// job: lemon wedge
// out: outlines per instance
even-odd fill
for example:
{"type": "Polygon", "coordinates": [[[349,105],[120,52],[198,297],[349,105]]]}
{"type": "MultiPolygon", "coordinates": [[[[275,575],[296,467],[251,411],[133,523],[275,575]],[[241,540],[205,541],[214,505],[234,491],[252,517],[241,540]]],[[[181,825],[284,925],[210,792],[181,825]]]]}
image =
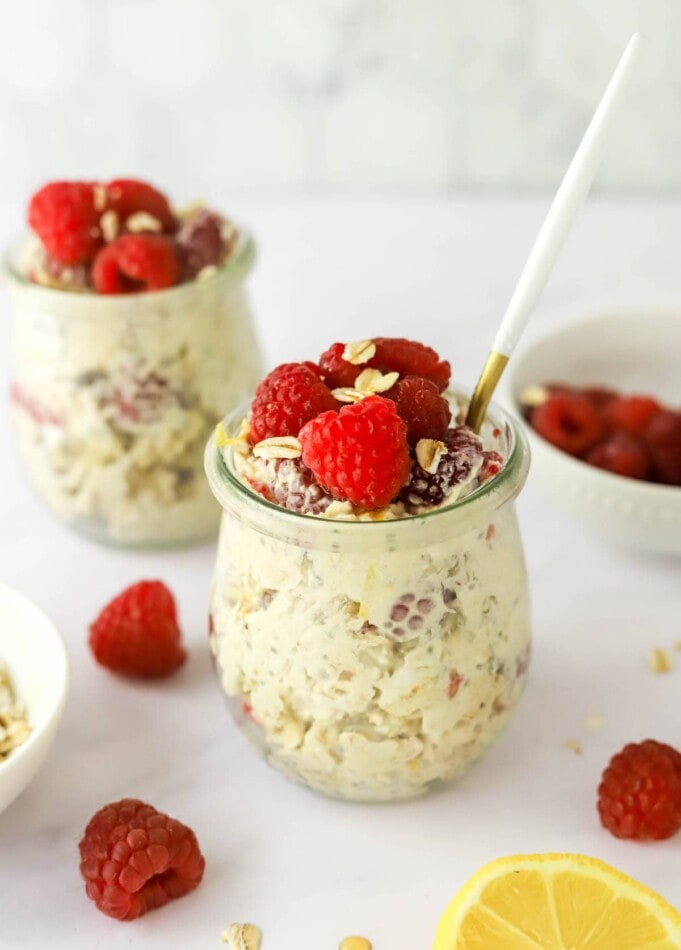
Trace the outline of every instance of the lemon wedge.
{"type": "Polygon", "coordinates": [[[449,905],[439,923],[433,950],[681,950],[681,914],[653,891],[600,860],[576,854],[539,854],[505,857],[491,862],[473,876],[449,905]]]}

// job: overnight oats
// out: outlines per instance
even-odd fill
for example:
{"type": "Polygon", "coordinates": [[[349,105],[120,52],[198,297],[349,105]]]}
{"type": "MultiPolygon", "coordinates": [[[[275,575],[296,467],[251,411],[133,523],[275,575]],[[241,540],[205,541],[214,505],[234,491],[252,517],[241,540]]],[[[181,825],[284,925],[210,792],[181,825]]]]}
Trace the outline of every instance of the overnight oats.
{"type": "Polygon", "coordinates": [[[208,537],[218,528],[219,510],[202,474],[204,443],[228,406],[236,406],[251,392],[261,373],[260,354],[244,285],[255,254],[251,238],[218,213],[202,205],[173,210],[164,195],[144,182],[120,180],[104,184],[55,182],[38,191],[29,204],[30,235],[12,255],[6,265],[15,304],[11,400],[19,450],[33,485],[55,514],[72,527],[97,540],[119,545],[158,546],[190,543],[208,537]]]}
{"type": "Polygon", "coordinates": [[[493,408],[480,436],[462,424],[467,398],[449,387],[449,366],[430,348],[409,341],[379,338],[332,346],[317,363],[284,364],[263,379],[252,402],[219,425],[206,450],[206,474],[224,510],[211,598],[211,646],[219,676],[237,722],[270,762],[289,777],[328,795],[363,801],[386,801],[414,797],[460,775],[479,757],[506,724],[522,692],[530,654],[530,624],[525,567],[513,501],[524,484],[530,459],[522,431],[500,411],[493,408]]]}

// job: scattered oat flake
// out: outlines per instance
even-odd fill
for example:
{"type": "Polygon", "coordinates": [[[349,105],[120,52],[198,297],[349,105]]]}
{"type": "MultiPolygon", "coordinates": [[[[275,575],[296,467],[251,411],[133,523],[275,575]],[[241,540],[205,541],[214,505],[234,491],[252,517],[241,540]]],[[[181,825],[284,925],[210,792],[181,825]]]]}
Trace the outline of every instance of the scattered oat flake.
{"type": "Polygon", "coordinates": [[[576,755],[581,755],[583,751],[581,744],[575,740],[571,739],[565,739],[562,744],[567,749],[571,751],[576,755]]]}
{"type": "Polygon", "coordinates": [[[605,725],[605,721],[603,717],[597,714],[593,714],[585,717],[582,722],[584,729],[588,732],[595,734],[603,730],[605,725]]]}
{"type": "Polygon", "coordinates": [[[93,194],[94,207],[96,211],[104,211],[107,203],[107,194],[105,186],[99,183],[94,185],[93,194]]]}
{"type": "Polygon", "coordinates": [[[447,450],[447,446],[442,441],[430,439],[420,439],[416,446],[416,457],[419,464],[423,470],[433,475],[437,470],[442,456],[447,450]]]}
{"type": "Polygon", "coordinates": [[[292,436],[276,436],[262,440],[253,446],[253,454],[255,457],[268,459],[288,459],[299,458],[302,454],[302,446],[298,439],[292,436]]]}
{"type": "Polygon", "coordinates": [[[399,374],[395,372],[390,372],[386,374],[382,374],[378,369],[367,368],[358,375],[355,381],[355,389],[364,395],[368,395],[379,394],[388,391],[398,380],[399,374]]]}
{"type": "Polygon", "coordinates": [[[220,940],[228,945],[229,950],[259,950],[261,944],[262,936],[260,931],[255,925],[247,923],[246,924],[234,923],[228,926],[220,936],[220,940]]]}
{"type": "Polygon", "coordinates": [[[100,225],[102,236],[107,243],[111,242],[118,236],[120,224],[118,214],[113,210],[108,210],[103,213],[100,219],[100,225]]]}
{"type": "Polygon", "coordinates": [[[207,265],[200,270],[196,276],[196,281],[203,281],[208,279],[212,277],[218,273],[218,268],[215,264],[207,265]]]}
{"type": "Polygon", "coordinates": [[[338,388],[331,391],[332,396],[339,402],[348,403],[358,403],[366,394],[352,388],[338,388]]]}
{"type": "Polygon", "coordinates": [[[649,666],[652,672],[658,674],[667,673],[672,669],[673,663],[667,651],[662,648],[656,647],[651,650],[649,654],[649,666]]]}
{"type": "Polygon", "coordinates": [[[339,946],[339,950],[372,950],[372,945],[369,940],[363,937],[351,936],[342,940],[339,946]]]}
{"type": "Polygon", "coordinates": [[[158,218],[144,211],[138,211],[129,216],[125,222],[127,230],[133,233],[146,232],[162,232],[162,225],[158,218]]]}
{"type": "Polygon", "coordinates": [[[356,341],[347,344],[344,349],[342,356],[344,360],[354,365],[360,365],[367,362],[375,356],[376,350],[376,345],[372,340],[368,339],[356,341]]]}

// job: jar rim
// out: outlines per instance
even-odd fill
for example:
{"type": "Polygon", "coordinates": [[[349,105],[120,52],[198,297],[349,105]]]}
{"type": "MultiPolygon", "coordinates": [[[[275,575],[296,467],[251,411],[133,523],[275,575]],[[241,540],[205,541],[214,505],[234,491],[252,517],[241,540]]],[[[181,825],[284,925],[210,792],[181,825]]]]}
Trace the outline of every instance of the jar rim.
{"type": "Polygon", "coordinates": [[[5,278],[12,284],[25,291],[45,296],[55,302],[60,300],[73,302],[87,300],[89,305],[95,310],[98,306],[117,307],[124,309],[125,304],[142,299],[153,301],[175,297],[179,298],[198,286],[211,286],[217,278],[244,279],[252,268],[256,258],[257,248],[252,233],[236,223],[238,235],[235,248],[223,264],[218,266],[214,274],[201,281],[192,280],[160,290],[144,291],[122,294],[97,294],[93,292],[69,290],[47,286],[33,282],[26,277],[17,266],[16,256],[25,237],[11,245],[4,255],[2,266],[5,278]]]}
{"type": "MultiPolygon", "coordinates": [[[[530,464],[530,447],[524,430],[515,418],[493,402],[489,407],[487,419],[503,426],[509,437],[509,453],[500,472],[466,495],[440,507],[417,515],[381,521],[349,521],[291,511],[276,504],[249,489],[225,461],[212,433],[207,445],[204,458],[206,474],[213,494],[224,510],[251,515],[261,523],[261,530],[276,536],[302,530],[315,534],[332,530],[335,537],[356,540],[374,531],[373,537],[389,531],[397,539],[401,533],[413,530],[414,525],[429,526],[436,522],[441,524],[462,518],[467,522],[476,522],[484,513],[493,511],[517,495],[525,483],[530,464]],[[272,525],[272,530],[263,529],[262,522],[263,517],[272,525]]],[[[245,417],[251,401],[244,403],[226,417],[222,424],[228,432],[245,417]]],[[[470,399],[471,391],[459,386],[450,388],[449,392],[452,396],[462,398],[465,405],[470,399]]]]}

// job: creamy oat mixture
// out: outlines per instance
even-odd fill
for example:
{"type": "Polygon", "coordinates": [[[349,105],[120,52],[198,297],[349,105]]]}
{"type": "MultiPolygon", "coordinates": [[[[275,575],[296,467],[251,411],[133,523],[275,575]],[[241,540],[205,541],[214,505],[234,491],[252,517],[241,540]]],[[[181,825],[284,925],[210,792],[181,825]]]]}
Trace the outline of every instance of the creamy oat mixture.
{"type": "Polygon", "coordinates": [[[219,512],[202,473],[202,455],[207,438],[227,406],[238,404],[252,389],[260,372],[258,351],[242,281],[221,272],[208,281],[196,281],[162,293],[127,298],[64,294],[14,283],[16,314],[14,342],[13,412],[21,454],[37,490],[57,515],[89,535],[120,544],[176,543],[207,536],[216,528],[219,512]]]}
{"type": "MultiPolygon", "coordinates": [[[[524,564],[514,510],[510,503],[462,533],[440,531],[434,517],[432,533],[414,516],[414,534],[404,521],[412,515],[401,502],[379,511],[362,512],[345,502],[332,501],[321,509],[313,493],[314,523],[327,534],[326,543],[317,544],[318,533],[299,545],[253,529],[244,518],[224,513],[213,589],[211,642],[225,692],[232,698],[239,721],[272,763],[288,775],[326,794],[368,802],[413,797],[465,771],[503,728],[522,691],[529,658],[530,627],[524,564]],[[338,521],[386,521],[361,527],[382,534],[369,545],[359,541],[353,549],[333,551],[332,533],[338,521]]],[[[221,450],[245,482],[262,494],[263,461],[237,441],[221,450]]],[[[459,498],[477,487],[479,466],[473,464],[470,476],[457,489],[459,498]]],[[[310,503],[309,485],[294,486],[310,503]]],[[[283,468],[287,484],[301,473],[283,468]]]]}
{"type": "Polygon", "coordinates": [[[12,752],[24,743],[29,737],[31,730],[24,705],[16,699],[9,673],[5,666],[0,661],[0,764],[10,756],[12,752]]]}

